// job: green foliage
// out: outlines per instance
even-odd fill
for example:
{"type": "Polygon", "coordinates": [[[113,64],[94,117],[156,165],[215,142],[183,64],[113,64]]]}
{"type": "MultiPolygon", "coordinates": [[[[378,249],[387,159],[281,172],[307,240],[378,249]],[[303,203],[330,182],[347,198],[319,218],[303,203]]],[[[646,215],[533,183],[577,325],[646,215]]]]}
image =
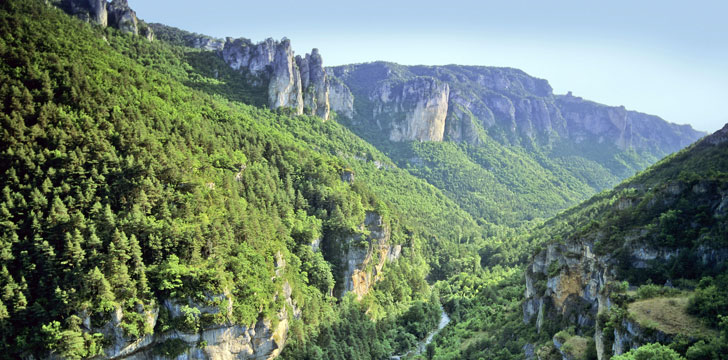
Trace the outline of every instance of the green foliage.
{"type": "MultiPolygon", "coordinates": [[[[179,329],[193,332],[211,321],[191,304],[185,316],[173,320],[162,310],[156,329],[148,329],[145,311],[169,299],[206,303],[213,295],[230,294],[233,312],[211,320],[251,325],[261,317],[273,319],[284,304],[281,294],[287,281],[306,324],[299,326],[302,347],[319,346],[318,327],[339,327],[337,318],[353,318],[358,329],[376,328],[381,323],[390,323],[371,343],[374,353],[388,356],[396,347],[381,347],[376,339],[419,337],[431,324],[430,309],[398,321],[415,301],[428,301],[429,288],[425,279],[431,267],[441,279],[457,272],[478,270],[485,230],[437,188],[392,165],[391,160],[336,122],[259,108],[266,92],[242,85],[248,83],[213,54],[87,25],[41,2],[14,0],[0,4],[0,91],[1,123],[0,160],[3,188],[0,203],[0,350],[11,357],[30,354],[41,358],[49,351],[65,351],[66,357],[91,356],[100,351],[102,342],[90,332],[74,328],[67,320],[84,310],[95,330],[106,325],[118,307],[123,313],[121,327],[130,338],[179,329]],[[341,253],[311,250],[312,242],[336,243],[343,235],[358,231],[367,210],[382,213],[391,234],[391,243],[404,246],[400,260],[384,268],[381,284],[362,301],[368,308],[347,314],[329,297],[340,269],[341,253]],[[341,181],[343,169],[357,173],[353,184],[341,181]]],[[[160,354],[179,355],[178,345],[164,343],[160,354]]],[[[335,343],[349,341],[341,331],[331,340],[335,343]]]]}
{"type": "Polygon", "coordinates": [[[689,302],[688,311],[704,319],[712,326],[717,327],[722,316],[728,316],[728,274],[724,274],[714,279],[710,277],[703,278],[700,282],[689,302]]]}
{"type": "Polygon", "coordinates": [[[155,345],[154,350],[153,349],[154,354],[168,358],[175,358],[183,354],[188,350],[189,346],[181,339],[175,338],[173,339],[168,339],[161,343],[155,345]]]}
{"type": "Polygon", "coordinates": [[[678,289],[654,284],[645,284],[640,286],[637,290],[637,298],[641,299],[645,299],[652,298],[659,296],[674,296],[679,294],[681,292],[678,289]]]}
{"type": "Polygon", "coordinates": [[[644,345],[636,349],[633,349],[626,353],[613,357],[612,360],[681,360],[686,359],[673,350],[666,346],[658,343],[654,343],[650,344],[644,345]]]}

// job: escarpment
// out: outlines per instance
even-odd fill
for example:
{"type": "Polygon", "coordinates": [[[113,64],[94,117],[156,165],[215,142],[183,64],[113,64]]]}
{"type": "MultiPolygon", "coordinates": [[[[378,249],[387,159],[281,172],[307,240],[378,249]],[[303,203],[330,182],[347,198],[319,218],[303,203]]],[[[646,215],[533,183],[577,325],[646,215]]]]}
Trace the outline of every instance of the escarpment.
{"type": "Polygon", "coordinates": [[[363,222],[356,233],[328,236],[321,245],[322,250],[326,258],[336,266],[339,270],[336,276],[337,281],[334,290],[334,295],[340,297],[349,292],[354,292],[359,300],[368,293],[376,282],[381,279],[384,266],[388,263],[396,260],[400,257],[402,249],[401,245],[391,243],[391,231],[389,223],[378,213],[371,211],[367,211],[363,222]]]}
{"type": "MultiPolygon", "coordinates": [[[[272,359],[278,356],[283,349],[287,338],[291,319],[299,318],[301,313],[292,297],[292,288],[288,281],[283,281],[281,289],[276,296],[283,300],[273,319],[268,319],[261,316],[252,324],[241,324],[230,321],[234,316],[234,295],[228,292],[217,294],[205,294],[203,298],[170,298],[163,300],[161,304],[137,305],[137,315],[142,318],[145,328],[153,329],[152,333],[137,338],[126,335],[124,314],[118,306],[112,313],[111,319],[99,326],[88,315],[82,318],[84,330],[89,332],[102,334],[107,341],[104,351],[105,359],[153,359],[169,357],[178,358],[219,360],[228,359],[272,359]]],[[[282,254],[278,253],[276,257],[276,277],[285,271],[286,264],[282,254]]]]}
{"type": "Polygon", "coordinates": [[[154,32],[148,25],[137,18],[135,11],[129,7],[127,0],[114,0],[110,2],[106,0],[62,0],[59,5],[64,11],[85,21],[94,23],[105,27],[109,26],[134,35],[140,35],[146,38],[150,41],[154,39],[154,32]]]}
{"type": "MultiPolygon", "coordinates": [[[[480,144],[485,133],[503,142],[513,143],[525,138],[545,143],[566,142],[577,144],[594,144],[614,147],[620,150],[632,149],[649,151],[663,156],[687,146],[704,134],[689,127],[672,124],[654,116],[587,101],[571,95],[555,95],[548,81],[533,77],[517,69],[476,66],[406,66],[383,62],[339,66],[327,69],[352,90],[357,111],[356,121],[378,129],[393,141],[420,140],[466,142],[470,144],[480,144]],[[415,91],[428,106],[418,107],[398,96],[399,86],[427,77],[448,87],[446,96],[436,101],[427,93],[415,91]],[[382,110],[402,114],[386,119],[378,116],[382,110]],[[438,112],[439,108],[445,110],[445,116],[438,112]]],[[[407,100],[412,100],[412,93],[407,100]]]]}
{"type": "Polygon", "coordinates": [[[525,272],[526,287],[523,305],[523,322],[532,324],[539,331],[557,335],[553,342],[558,350],[567,337],[562,330],[572,328],[571,336],[591,338],[601,360],[651,342],[670,343],[677,335],[694,339],[701,333],[700,322],[686,311],[691,288],[674,289],[673,282],[696,279],[725,270],[728,253],[723,244],[728,203],[728,185],[719,173],[728,167],[725,159],[727,126],[719,131],[607,193],[598,196],[550,221],[543,228],[551,239],[531,258],[525,272]],[[698,330],[689,330],[686,324],[693,324],[698,330]],[[669,319],[659,312],[670,313],[669,319]],[[628,288],[629,284],[642,286],[628,288]]]}
{"type": "Polygon", "coordinates": [[[220,54],[227,64],[233,69],[243,71],[250,75],[250,81],[262,85],[267,84],[268,104],[271,109],[284,108],[289,108],[299,115],[304,113],[318,116],[325,120],[329,118],[329,82],[323,66],[323,61],[318,49],[313,49],[311,53],[304,56],[295,56],[291,46],[290,40],[284,38],[279,42],[269,39],[257,44],[253,43],[246,39],[234,39],[228,38],[224,44],[220,54]]]}
{"type": "Polygon", "coordinates": [[[422,141],[442,141],[448,109],[449,86],[433,78],[419,77],[401,84],[384,83],[369,95],[369,99],[373,102],[372,119],[380,128],[388,132],[390,140],[395,141],[413,140],[422,141]]]}

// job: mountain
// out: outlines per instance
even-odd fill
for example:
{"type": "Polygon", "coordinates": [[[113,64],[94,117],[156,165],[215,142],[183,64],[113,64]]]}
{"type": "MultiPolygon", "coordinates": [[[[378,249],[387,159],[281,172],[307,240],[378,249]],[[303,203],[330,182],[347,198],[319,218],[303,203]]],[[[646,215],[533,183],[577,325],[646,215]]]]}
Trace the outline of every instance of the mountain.
{"type": "Polygon", "coordinates": [[[555,217],[534,231],[530,241],[542,247],[532,258],[526,269],[526,300],[523,305],[524,321],[533,325],[540,331],[554,336],[553,344],[546,345],[544,351],[554,346],[567,358],[571,350],[565,344],[590,343],[601,360],[644,344],[658,342],[666,344],[692,359],[723,358],[728,355],[725,334],[720,337],[715,329],[728,311],[725,286],[728,276],[728,152],[728,124],[723,129],[663,160],[631,179],[555,217]]]}
{"type": "MultiPolygon", "coordinates": [[[[646,115],[552,94],[548,83],[515,70],[473,67],[411,67],[382,63],[326,68],[319,50],[297,57],[289,40],[218,39],[158,24],[145,24],[124,0],[11,0],[0,3],[0,180],[0,351],[9,358],[94,358],[137,359],[185,358],[382,359],[393,357],[518,359],[537,347],[553,354],[560,350],[540,346],[553,340],[554,325],[535,326],[523,320],[525,263],[536,246],[548,243],[556,220],[540,225],[542,220],[617,182],[702,135],[646,115]],[[434,336],[432,332],[445,317],[443,308],[452,321],[434,336]]],[[[695,285],[696,312],[723,314],[705,303],[725,281],[718,276],[695,285]]],[[[708,230],[692,231],[708,238],[723,236],[719,221],[701,215],[698,223],[708,230]]],[[[676,213],[665,215],[665,224],[679,224],[679,231],[693,228],[676,213]]],[[[629,281],[673,279],[656,269],[629,281]]],[[[711,337],[692,351],[719,351],[711,337]]],[[[712,273],[701,267],[682,284],[712,273]]],[[[567,335],[582,336],[587,330],[574,326],[567,335]]],[[[687,205],[715,204],[691,197],[687,205]]],[[[681,244],[686,234],[664,239],[681,244]]],[[[696,179],[720,173],[699,172],[696,179]]],[[[714,336],[715,323],[703,329],[714,336]]],[[[713,161],[709,151],[700,157],[713,161]]]]}
{"type": "Polygon", "coordinates": [[[256,358],[323,356],[338,360],[365,353],[377,358],[408,351],[436,325],[440,307],[425,278],[430,273],[445,278],[460,271],[476,272],[480,265],[475,244],[460,244],[454,234],[482,243],[486,231],[439,190],[394,165],[390,159],[339,124],[285,110],[274,111],[242,102],[262,97],[246,80],[250,74],[236,71],[215,54],[147,38],[124,29],[74,18],[41,1],[14,0],[0,3],[0,105],[1,109],[0,174],[3,195],[0,204],[0,350],[9,358],[256,358]]]}
{"type": "Polygon", "coordinates": [[[317,49],[302,57],[293,54],[289,39],[278,41],[269,39],[255,45],[249,39],[218,39],[158,24],[150,24],[159,39],[181,46],[197,48],[217,54],[229,67],[243,74],[242,82],[259,93],[267,91],[267,100],[256,102],[272,109],[289,108],[296,114],[308,113],[328,120],[330,110],[336,112],[338,120],[391,157],[397,164],[442,190],[480,222],[512,226],[537,218],[547,218],[558,211],[616,183],[663,157],[686,146],[704,135],[687,125],[679,126],[656,117],[616,107],[608,107],[568,95],[556,97],[547,81],[531,77],[520,70],[469,66],[403,66],[385,62],[324,68],[322,57],[317,49]],[[456,147],[436,142],[460,143],[456,147]]]}
{"type": "Polygon", "coordinates": [[[341,120],[354,131],[380,148],[401,166],[413,168],[412,172],[448,193],[475,217],[491,222],[513,225],[524,220],[547,217],[597,192],[614,185],[657,160],[690,144],[704,135],[687,125],[675,125],[653,116],[590,102],[571,95],[556,96],[546,80],[534,78],[517,69],[471,66],[406,66],[382,62],[326,68],[338,90],[330,93],[352,94],[347,100],[332,102],[332,110],[351,118],[341,120]],[[459,144],[454,146],[439,142],[459,144]]]}

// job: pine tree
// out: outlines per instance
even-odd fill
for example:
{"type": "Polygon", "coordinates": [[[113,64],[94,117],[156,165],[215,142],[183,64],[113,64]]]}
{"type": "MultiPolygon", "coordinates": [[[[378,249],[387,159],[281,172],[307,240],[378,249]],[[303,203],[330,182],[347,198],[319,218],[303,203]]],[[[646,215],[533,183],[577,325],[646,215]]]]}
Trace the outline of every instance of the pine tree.
{"type": "Polygon", "coordinates": [[[115,230],[108,248],[106,264],[109,279],[115,294],[121,298],[130,298],[135,297],[136,289],[134,289],[129,273],[127,264],[130,258],[129,253],[129,248],[128,239],[125,234],[117,229],[115,230]]]}
{"type": "Polygon", "coordinates": [[[65,238],[65,244],[62,256],[61,263],[65,268],[73,273],[79,270],[85,260],[85,252],[82,247],[84,241],[80,231],[78,229],[74,229],[73,235],[66,233],[65,238]]]}
{"type": "Polygon", "coordinates": [[[112,291],[112,287],[98,267],[94,267],[87,275],[84,289],[86,289],[85,297],[91,299],[95,305],[93,311],[101,312],[104,313],[113,310],[114,306],[115,297],[112,291]]]}
{"type": "Polygon", "coordinates": [[[145,297],[149,295],[150,291],[146,274],[146,268],[143,259],[142,251],[136,236],[132,234],[129,238],[129,242],[131,255],[131,272],[133,277],[136,282],[137,294],[141,297],[145,297]]]}
{"type": "Polygon", "coordinates": [[[48,220],[50,224],[54,225],[58,225],[66,223],[70,221],[70,216],[69,216],[67,208],[63,202],[60,197],[56,196],[53,201],[50,212],[48,220]]]}

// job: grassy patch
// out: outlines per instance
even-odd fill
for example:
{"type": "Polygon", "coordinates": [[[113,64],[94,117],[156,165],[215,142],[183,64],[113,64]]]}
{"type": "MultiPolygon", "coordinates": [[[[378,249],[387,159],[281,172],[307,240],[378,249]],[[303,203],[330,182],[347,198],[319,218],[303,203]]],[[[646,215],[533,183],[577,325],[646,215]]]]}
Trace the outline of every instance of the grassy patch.
{"type": "Polygon", "coordinates": [[[571,359],[587,359],[587,352],[589,344],[589,339],[585,337],[579,336],[572,336],[564,343],[561,349],[564,353],[571,355],[571,359]]]}
{"type": "Polygon", "coordinates": [[[661,297],[637,301],[628,305],[629,314],[636,320],[639,325],[655,329],[670,335],[681,334],[692,336],[715,336],[716,333],[702,324],[698,319],[688,314],[687,309],[689,296],[681,296],[679,297],[661,297]]]}

